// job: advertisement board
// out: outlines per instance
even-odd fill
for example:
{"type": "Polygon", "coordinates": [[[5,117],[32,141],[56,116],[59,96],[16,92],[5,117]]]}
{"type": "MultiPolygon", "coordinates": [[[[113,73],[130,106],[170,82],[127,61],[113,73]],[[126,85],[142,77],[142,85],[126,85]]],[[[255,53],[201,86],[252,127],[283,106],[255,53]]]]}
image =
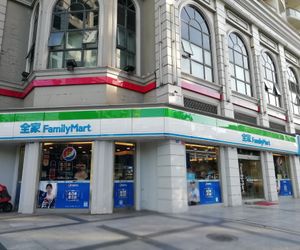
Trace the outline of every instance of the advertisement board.
{"type": "Polygon", "coordinates": [[[204,180],[206,181],[199,181],[200,202],[200,204],[207,204],[220,203],[222,202],[221,195],[220,182],[218,181],[209,181],[204,180]]]}
{"type": "Polygon", "coordinates": [[[115,181],[114,184],[114,208],[127,208],[134,207],[134,182],[132,181],[115,181]]]}

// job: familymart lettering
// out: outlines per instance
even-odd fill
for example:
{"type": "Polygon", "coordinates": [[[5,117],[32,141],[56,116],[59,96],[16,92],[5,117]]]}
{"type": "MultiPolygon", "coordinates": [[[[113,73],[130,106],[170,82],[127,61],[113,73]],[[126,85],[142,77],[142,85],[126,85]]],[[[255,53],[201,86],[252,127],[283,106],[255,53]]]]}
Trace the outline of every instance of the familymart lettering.
{"type": "Polygon", "coordinates": [[[64,124],[61,124],[57,126],[46,124],[42,125],[42,124],[38,122],[33,122],[35,123],[24,123],[20,125],[20,134],[27,134],[46,133],[50,134],[55,133],[59,133],[67,135],[69,134],[76,133],[85,133],[92,132],[92,126],[89,124],[84,125],[80,125],[77,123],[72,124],[68,125],[64,124]]]}

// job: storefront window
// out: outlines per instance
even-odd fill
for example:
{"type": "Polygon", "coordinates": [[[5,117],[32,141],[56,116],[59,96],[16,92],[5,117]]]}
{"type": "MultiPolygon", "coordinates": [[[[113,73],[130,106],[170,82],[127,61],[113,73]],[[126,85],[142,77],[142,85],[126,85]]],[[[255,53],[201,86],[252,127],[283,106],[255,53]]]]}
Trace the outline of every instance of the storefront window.
{"type": "Polygon", "coordinates": [[[290,169],[288,156],[278,155],[280,154],[274,154],[273,156],[274,162],[275,172],[277,183],[277,190],[279,195],[282,196],[291,196],[292,194],[292,185],[290,177],[290,169]]]}
{"type": "Polygon", "coordinates": [[[130,208],[134,207],[134,195],[135,163],[135,144],[131,143],[123,142],[115,142],[115,151],[114,174],[114,208],[130,208]]]}
{"type": "Polygon", "coordinates": [[[42,146],[42,153],[40,173],[40,181],[37,204],[38,208],[89,208],[89,184],[91,169],[91,162],[92,142],[71,142],[69,143],[44,143],[42,146]]]}
{"type": "Polygon", "coordinates": [[[200,145],[192,144],[186,144],[187,170],[188,199],[189,205],[216,203],[221,202],[221,195],[219,179],[218,156],[218,147],[200,145]]]}

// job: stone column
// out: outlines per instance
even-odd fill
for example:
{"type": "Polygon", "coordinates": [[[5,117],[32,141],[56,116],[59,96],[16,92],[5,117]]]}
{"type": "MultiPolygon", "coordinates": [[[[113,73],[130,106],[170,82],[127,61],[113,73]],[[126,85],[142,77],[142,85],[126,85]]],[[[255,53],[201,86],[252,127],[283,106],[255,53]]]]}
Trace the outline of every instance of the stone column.
{"type": "Polygon", "coordinates": [[[180,63],[181,57],[180,50],[181,46],[180,39],[180,33],[179,29],[180,19],[178,7],[178,3],[173,0],[155,0],[155,42],[157,77],[157,102],[172,103],[178,105],[183,105],[183,101],[180,76],[180,63]]]}
{"type": "Polygon", "coordinates": [[[113,164],[114,160],[114,143],[111,141],[95,141],[93,145],[92,156],[92,164],[91,187],[91,214],[104,214],[113,212],[113,172],[114,168],[113,164]]]}
{"type": "Polygon", "coordinates": [[[2,42],[4,30],[4,26],[5,22],[6,12],[7,0],[1,0],[0,3],[0,52],[2,47],[2,42]]]}
{"type": "Polygon", "coordinates": [[[219,160],[220,164],[221,180],[222,186],[223,202],[225,206],[238,206],[242,204],[242,200],[240,182],[240,177],[238,159],[237,149],[232,147],[220,147],[220,156],[219,160]]]}
{"type": "Polygon", "coordinates": [[[36,198],[38,181],[40,162],[40,145],[37,141],[33,143],[27,143],[25,147],[24,163],[23,168],[21,187],[20,198],[19,208],[19,212],[25,214],[30,214],[34,213],[36,202],[36,198]]]}
{"type": "Polygon", "coordinates": [[[289,155],[290,170],[291,174],[290,178],[291,178],[293,193],[294,198],[300,198],[300,167],[299,156],[297,156],[291,155],[290,157],[289,155]]]}
{"type": "Polygon", "coordinates": [[[187,211],[188,207],[187,196],[187,190],[186,167],[186,154],[185,145],[179,141],[169,140],[164,141],[160,141],[157,145],[157,164],[156,168],[157,174],[157,211],[160,212],[170,213],[183,212],[187,211]]]}
{"type": "Polygon", "coordinates": [[[278,201],[278,197],[276,181],[275,170],[273,156],[272,152],[261,152],[261,160],[263,180],[265,199],[268,201],[278,201]]]}

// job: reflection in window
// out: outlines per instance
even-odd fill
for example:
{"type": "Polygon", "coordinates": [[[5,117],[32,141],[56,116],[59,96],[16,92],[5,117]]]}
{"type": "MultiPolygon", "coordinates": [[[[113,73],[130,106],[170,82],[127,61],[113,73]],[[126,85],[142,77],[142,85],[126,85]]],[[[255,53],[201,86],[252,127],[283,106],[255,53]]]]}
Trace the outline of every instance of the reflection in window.
{"type": "Polygon", "coordinates": [[[208,81],[213,81],[212,61],[211,48],[210,34],[207,23],[203,17],[198,10],[191,6],[187,6],[182,9],[181,16],[181,34],[182,54],[182,58],[181,63],[182,71],[184,72],[208,81]]]}
{"type": "Polygon", "coordinates": [[[118,4],[117,27],[117,68],[123,69],[128,66],[135,67],[136,65],[136,10],[134,4],[131,0],[118,0],[118,4]]]}
{"type": "Polygon", "coordinates": [[[231,81],[232,90],[233,90],[245,95],[252,96],[251,86],[250,81],[250,77],[249,60],[245,45],[237,34],[231,33],[228,38],[229,56],[230,65],[231,81]]]}
{"type": "Polygon", "coordinates": [[[98,37],[98,16],[99,8],[97,0],[59,0],[54,8],[52,22],[52,27],[48,43],[49,49],[49,59],[48,68],[59,68],[66,67],[66,61],[69,59],[74,59],[78,66],[87,67],[92,67],[97,65],[97,57],[98,49],[97,51],[98,37]]]}
{"type": "Polygon", "coordinates": [[[280,99],[281,93],[278,85],[274,63],[270,56],[266,53],[263,53],[262,56],[263,75],[264,79],[265,89],[267,96],[267,100],[269,104],[279,107],[281,106],[280,101],[280,99]]]}
{"type": "Polygon", "coordinates": [[[289,85],[291,98],[292,106],[294,114],[300,115],[300,95],[298,81],[294,72],[291,68],[288,68],[287,72],[289,85]]]}

